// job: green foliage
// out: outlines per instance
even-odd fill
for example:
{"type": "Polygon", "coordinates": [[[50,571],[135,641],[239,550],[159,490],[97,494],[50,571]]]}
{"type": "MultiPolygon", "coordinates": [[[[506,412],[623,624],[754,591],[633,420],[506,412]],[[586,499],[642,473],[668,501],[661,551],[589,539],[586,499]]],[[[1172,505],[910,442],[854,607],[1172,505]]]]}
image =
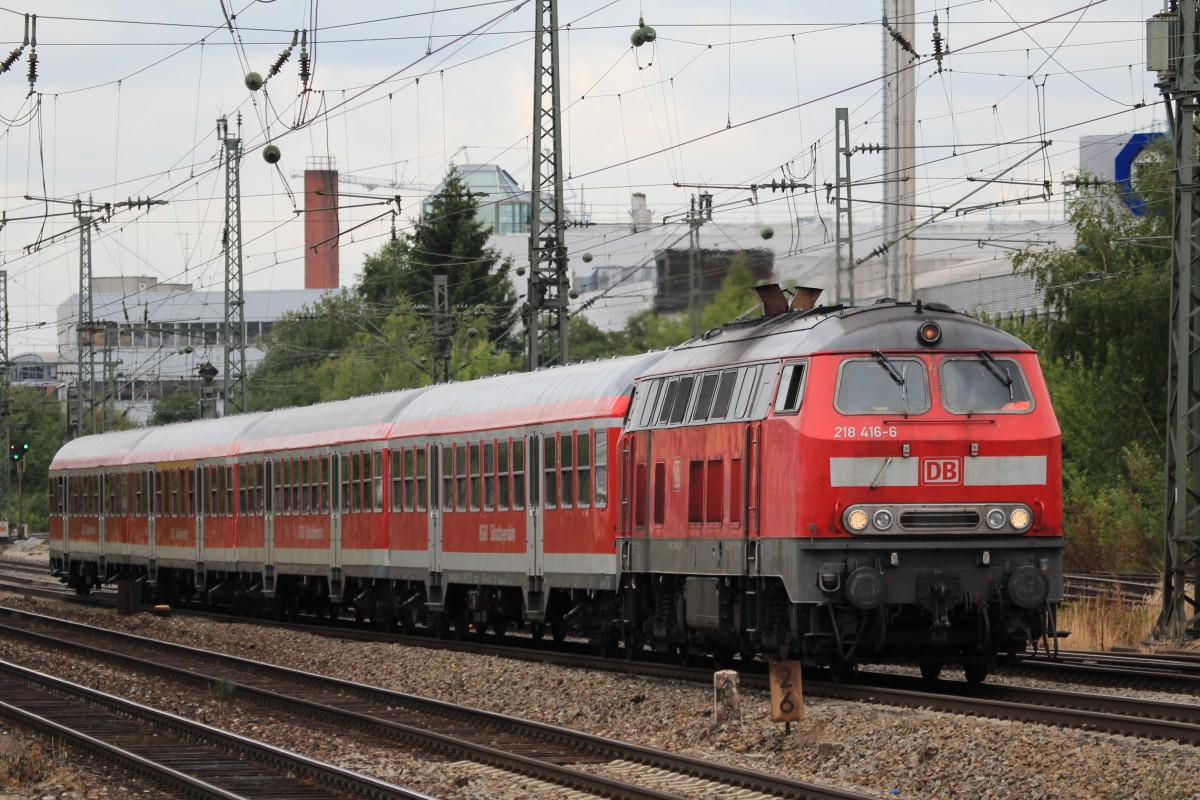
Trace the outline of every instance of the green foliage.
{"type": "Polygon", "coordinates": [[[522,342],[512,334],[516,316],[516,293],[508,277],[509,261],[501,259],[499,251],[486,247],[491,228],[476,216],[480,198],[471,194],[461,178],[451,170],[446,177],[442,191],[430,198],[428,210],[416,224],[413,234],[386,244],[379,253],[366,259],[362,276],[356,290],[368,310],[389,313],[406,303],[419,308],[431,308],[434,301],[434,275],[447,275],[449,307],[457,312],[471,312],[481,315],[486,337],[498,346],[518,352],[522,342]]]}
{"type": "Polygon", "coordinates": [[[25,522],[31,532],[46,531],[48,514],[48,469],[50,462],[62,443],[66,432],[66,421],[60,404],[53,394],[30,388],[12,387],[10,427],[11,441],[19,444],[27,441],[31,446],[24,458],[25,471],[19,478],[14,464],[10,462],[11,506],[0,507],[0,516],[12,510],[10,521],[13,525],[19,522],[25,522]]]}
{"type": "Polygon", "coordinates": [[[355,296],[343,291],[323,298],[311,307],[286,315],[275,323],[267,340],[265,358],[250,374],[248,384],[248,410],[266,410],[284,407],[309,405],[325,398],[322,385],[317,379],[317,371],[331,358],[336,358],[347,349],[365,324],[361,301],[355,296]]]}
{"type": "Polygon", "coordinates": [[[173,395],[156,400],[153,404],[151,417],[148,424],[155,426],[180,422],[195,420],[200,418],[200,403],[197,397],[185,393],[173,395]]]}
{"type": "Polygon", "coordinates": [[[1071,250],[1026,249],[1013,260],[1017,271],[1033,277],[1051,312],[1051,319],[1030,323],[1015,332],[1041,351],[1042,366],[1063,434],[1065,511],[1069,544],[1066,554],[1068,569],[1154,570],[1161,557],[1163,482],[1170,278],[1169,155],[1164,148],[1149,154],[1136,189],[1145,200],[1147,213],[1141,217],[1130,214],[1112,186],[1079,195],[1070,204],[1068,218],[1076,232],[1076,247],[1071,250]]]}

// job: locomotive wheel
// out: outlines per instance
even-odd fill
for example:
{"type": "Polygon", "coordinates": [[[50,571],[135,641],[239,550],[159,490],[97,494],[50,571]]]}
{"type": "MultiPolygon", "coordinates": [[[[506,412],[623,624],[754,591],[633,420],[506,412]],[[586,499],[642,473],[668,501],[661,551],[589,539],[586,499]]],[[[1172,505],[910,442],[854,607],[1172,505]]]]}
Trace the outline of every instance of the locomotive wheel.
{"type": "Polygon", "coordinates": [[[843,663],[830,664],[829,669],[832,682],[841,684],[844,683],[852,683],[857,679],[858,671],[857,664],[843,663]]]}
{"type": "Polygon", "coordinates": [[[560,643],[565,640],[567,633],[567,624],[565,620],[560,617],[555,617],[550,622],[550,626],[552,638],[555,643],[560,643]]]}
{"type": "Polygon", "coordinates": [[[968,684],[975,685],[982,684],[986,679],[990,671],[990,663],[986,661],[971,661],[963,664],[965,678],[968,684]]]}
{"type": "Polygon", "coordinates": [[[540,641],[544,638],[546,630],[546,624],[543,622],[532,622],[530,627],[531,637],[534,641],[540,641]]]}
{"type": "Polygon", "coordinates": [[[939,678],[942,670],[943,665],[939,662],[921,662],[919,666],[922,678],[927,681],[932,681],[939,678]]]}
{"type": "Polygon", "coordinates": [[[501,615],[495,617],[492,626],[494,636],[498,639],[504,638],[507,632],[508,624],[507,619],[501,615]]]}
{"type": "Polygon", "coordinates": [[[455,617],[454,624],[454,636],[455,640],[460,641],[466,640],[470,629],[469,615],[468,610],[464,609],[459,611],[455,617]]]}

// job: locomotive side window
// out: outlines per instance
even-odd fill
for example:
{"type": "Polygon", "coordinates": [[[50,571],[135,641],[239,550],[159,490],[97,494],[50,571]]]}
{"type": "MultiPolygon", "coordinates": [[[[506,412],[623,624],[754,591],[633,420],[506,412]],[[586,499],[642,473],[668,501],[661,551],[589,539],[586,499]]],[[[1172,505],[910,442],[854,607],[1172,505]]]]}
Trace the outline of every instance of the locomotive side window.
{"type": "Polygon", "coordinates": [[[1032,410],[1031,396],[1021,366],[1009,358],[992,358],[989,353],[980,358],[947,358],[940,363],[939,372],[942,403],[947,411],[957,414],[988,413],[1026,413],[1032,410]]]}
{"type": "Polygon", "coordinates": [[[669,423],[673,425],[683,422],[695,381],[695,376],[685,376],[678,380],[672,408],[670,414],[669,423]]]}
{"type": "Polygon", "coordinates": [[[595,431],[595,450],[594,471],[595,489],[594,494],[596,508],[603,508],[607,506],[607,452],[608,448],[607,431],[602,429],[595,431]]]}
{"type": "Polygon", "coordinates": [[[739,380],[736,398],[734,405],[733,419],[747,419],[751,406],[751,402],[761,370],[759,366],[745,367],[739,370],[739,380]]]}
{"type": "Polygon", "coordinates": [[[697,401],[691,419],[698,422],[707,420],[720,376],[716,373],[709,373],[702,377],[697,401]]]}
{"type": "Polygon", "coordinates": [[[660,410],[658,414],[656,425],[661,426],[668,424],[678,391],[680,381],[677,377],[676,379],[670,379],[663,393],[663,397],[660,410]]]}
{"type": "Polygon", "coordinates": [[[576,471],[578,483],[577,501],[578,507],[583,508],[590,506],[592,497],[591,488],[591,476],[592,472],[591,455],[591,431],[581,431],[576,436],[576,450],[577,464],[576,471]]]}
{"type": "Polygon", "coordinates": [[[709,416],[709,420],[723,420],[727,416],[738,374],[738,370],[726,370],[720,374],[720,379],[709,416]]]}
{"type": "Polygon", "coordinates": [[[649,427],[653,421],[657,398],[663,382],[661,379],[651,380],[640,383],[636,400],[638,413],[630,418],[636,420],[638,427],[649,427]]]}
{"type": "Polygon", "coordinates": [[[510,502],[510,477],[509,444],[508,440],[502,440],[497,443],[498,510],[503,511],[509,510],[510,502]]]}
{"type": "Polygon", "coordinates": [[[803,380],[805,372],[805,363],[793,363],[784,366],[779,388],[773,411],[777,414],[793,414],[798,412],[801,403],[803,380]]]}
{"type": "Polygon", "coordinates": [[[835,397],[835,407],[841,414],[872,414],[887,413],[918,414],[926,412],[930,406],[927,370],[923,360],[908,358],[891,358],[879,354],[873,358],[849,359],[841,365],[835,397]]]}

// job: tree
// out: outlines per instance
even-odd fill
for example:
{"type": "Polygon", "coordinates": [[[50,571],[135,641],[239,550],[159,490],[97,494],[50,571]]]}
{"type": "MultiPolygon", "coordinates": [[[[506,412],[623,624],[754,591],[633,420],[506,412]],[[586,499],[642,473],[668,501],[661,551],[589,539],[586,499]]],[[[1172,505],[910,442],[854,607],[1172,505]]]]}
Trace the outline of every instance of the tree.
{"type": "MultiPolygon", "coordinates": [[[[14,464],[9,462],[11,494],[12,524],[23,521],[35,532],[46,531],[48,518],[48,467],[63,441],[66,428],[66,420],[59,402],[53,393],[20,387],[11,387],[11,413],[9,420],[11,441],[19,445],[27,442],[30,446],[24,457],[24,472],[19,481],[14,464]],[[22,512],[21,520],[17,519],[19,505],[22,512]]],[[[0,509],[0,514],[8,513],[8,503],[0,509]]]]}
{"type": "Polygon", "coordinates": [[[281,407],[310,405],[323,399],[321,384],[314,378],[318,368],[329,359],[338,357],[360,331],[366,319],[361,302],[357,296],[344,291],[323,298],[312,306],[286,315],[275,323],[267,340],[265,357],[250,374],[248,381],[248,410],[267,410],[281,407]]]}
{"type": "Polygon", "coordinates": [[[1079,194],[1070,203],[1068,217],[1076,232],[1076,246],[1070,250],[1026,249],[1013,260],[1016,271],[1033,277],[1050,310],[1050,319],[1033,322],[1013,331],[1040,350],[1043,369],[1063,434],[1065,503],[1071,544],[1065,552],[1069,568],[1128,570],[1156,569],[1161,526],[1170,286],[1170,159],[1165,145],[1143,162],[1137,193],[1145,200],[1145,215],[1133,215],[1125,206],[1116,187],[1102,187],[1079,194]]]}
{"type": "Polygon", "coordinates": [[[452,165],[441,191],[430,198],[428,208],[416,224],[412,235],[389,242],[376,254],[365,259],[361,280],[355,290],[368,309],[389,314],[404,300],[417,307],[432,308],[434,301],[434,275],[447,275],[449,308],[460,312],[467,311],[486,317],[485,328],[488,341],[514,352],[520,351],[521,340],[512,334],[516,319],[516,294],[508,274],[511,265],[497,250],[486,247],[491,228],[476,215],[480,198],[470,192],[452,165]]]}
{"type": "Polygon", "coordinates": [[[160,398],[153,403],[151,417],[148,424],[154,426],[194,420],[199,419],[201,412],[199,398],[186,393],[160,398]]]}

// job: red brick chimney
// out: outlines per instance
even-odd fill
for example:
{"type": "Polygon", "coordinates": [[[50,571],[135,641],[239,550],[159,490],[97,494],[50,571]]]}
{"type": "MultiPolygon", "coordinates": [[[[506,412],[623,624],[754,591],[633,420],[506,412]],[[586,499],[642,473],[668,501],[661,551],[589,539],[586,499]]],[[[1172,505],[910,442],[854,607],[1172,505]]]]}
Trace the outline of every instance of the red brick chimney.
{"type": "Polygon", "coordinates": [[[305,289],[336,289],[339,285],[339,252],[337,235],[339,231],[338,204],[338,174],[334,160],[326,157],[309,157],[309,168],[304,172],[305,197],[305,289]]]}

